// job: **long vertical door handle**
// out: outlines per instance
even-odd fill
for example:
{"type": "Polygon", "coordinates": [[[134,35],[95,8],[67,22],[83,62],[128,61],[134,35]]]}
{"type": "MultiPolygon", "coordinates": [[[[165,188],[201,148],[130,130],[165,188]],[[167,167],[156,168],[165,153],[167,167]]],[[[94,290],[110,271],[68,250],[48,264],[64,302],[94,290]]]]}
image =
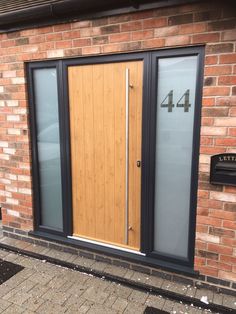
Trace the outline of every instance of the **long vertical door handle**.
{"type": "Polygon", "coordinates": [[[125,171],[126,173],[125,192],[125,244],[128,245],[128,239],[129,211],[129,70],[127,67],[125,72],[126,78],[126,167],[125,171]]]}

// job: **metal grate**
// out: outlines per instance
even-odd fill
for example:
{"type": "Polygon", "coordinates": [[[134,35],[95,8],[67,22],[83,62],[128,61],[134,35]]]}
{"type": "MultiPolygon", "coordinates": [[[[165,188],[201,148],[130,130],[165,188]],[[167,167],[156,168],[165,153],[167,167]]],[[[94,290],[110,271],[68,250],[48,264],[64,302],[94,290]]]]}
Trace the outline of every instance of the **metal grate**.
{"type": "Polygon", "coordinates": [[[25,268],[21,266],[20,265],[14,264],[10,262],[6,261],[0,259],[0,285],[9,279],[17,273],[23,269],[25,268]]]}
{"type": "Polygon", "coordinates": [[[25,9],[27,9],[31,7],[36,7],[42,5],[49,4],[51,4],[62,1],[60,0],[1,0],[0,3],[0,14],[8,13],[9,12],[13,12],[25,9]]]}

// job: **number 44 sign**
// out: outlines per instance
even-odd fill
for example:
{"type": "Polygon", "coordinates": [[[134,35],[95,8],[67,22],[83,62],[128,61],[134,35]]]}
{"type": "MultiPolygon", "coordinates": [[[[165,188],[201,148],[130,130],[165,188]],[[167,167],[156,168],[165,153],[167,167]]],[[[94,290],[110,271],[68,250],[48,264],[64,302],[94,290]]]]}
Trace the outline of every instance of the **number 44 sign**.
{"type": "MultiPolygon", "coordinates": [[[[176,107],[182,107],[184,108],[184,112],[188,112],[189,111],[189,107],[191,107],[191,104],[189,103],[190,95],[190,91],[188,88],[182,96],[181,96],[176,105],[176,107]]],[[[170,91],[166,96],[161,103],[161,107],[166,107],[168,108],[168,112],[172,112],[172,108],[175,106],[173,102],[173,90],[170,90],[170,91]],[[167,103],[166,101],[167,99],[167,103]]]]}

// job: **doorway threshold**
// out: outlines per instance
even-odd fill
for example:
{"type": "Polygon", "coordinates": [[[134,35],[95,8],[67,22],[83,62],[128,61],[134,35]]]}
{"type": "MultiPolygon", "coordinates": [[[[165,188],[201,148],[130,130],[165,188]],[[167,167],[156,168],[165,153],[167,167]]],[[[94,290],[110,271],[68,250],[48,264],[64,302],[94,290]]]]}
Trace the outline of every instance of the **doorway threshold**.
{"type": "Polygon", "coordinates": [[[126,248],[115,245],[110,244],[106,243],[105,243],[98,241],[87,239],[81,237],[73,236],[66,236],[70,239],[76,240],[88,243],[95,244],[101,246],[118,250],[125,252],[131,253],[143,256],[146,256],[146,254],[141,252],[126,248]]]}

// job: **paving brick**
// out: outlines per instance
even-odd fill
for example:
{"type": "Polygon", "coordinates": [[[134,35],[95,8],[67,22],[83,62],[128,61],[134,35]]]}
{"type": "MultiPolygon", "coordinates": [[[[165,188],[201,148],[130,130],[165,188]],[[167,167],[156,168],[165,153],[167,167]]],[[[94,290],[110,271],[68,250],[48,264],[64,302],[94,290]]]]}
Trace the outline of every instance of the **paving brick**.
{"type": "Polygon", "coordinates": [[[35,311],[46,301],[43,299],[38,297],[34,297],[30,296],[31,297],[27,299],[22,305],[22,306],[28,310],[35,311]]]}
{"type": "Polygon", "coordinates": [[[34,312],[38,313],[42,313],[53,314],[57,313],[58,314],[65,313],[66,309],[66,308],[61,306],[61,305],[53,303],[54,302],[46,301],[34,312]]]}
{"type": "Polygon", "coordinates": [[[146,306],[138,304],[133,303],[129,303],[124,312],[126,314],[141,314],[141,313],[143,314],[144,310],[145,310],[146,306]]]}
{"type": "Polygon", "coordinates": [[[162,309],[164,305],[165,301],[165,299],[161,296],[149,295],[146,301],[146,305],[149,306],[159,309],[162,309]]]}
{"type": "Polygon", "coordinates": [[[62,305],[68,299],[70,295],[67,293],[62,292],[57,290],[58,289],[52,289],[52,288],[40,297],[44,298],[42,299],[49,300],[54,303],[62,305]]]}
{"type": "Polygon", "coordinates": [[[134,289],[128,299],[129,301],[141,304],[145,304],[146,301],[148,297],[148,293],[143,292],[135,290],[134,289]]]}
{"type": "Polygon", "coordinates": [[[112,307],[114,309],[120,312],[123,312],[128,305],[128,301],[125,299],[121,299],[123,298],[118,297],[116,301],[114,303],[112,307]]]}
{"type": "Polygon", "coordinates": [[[82,295],[82,297],[90,301],[91,301],[95,302],[99,304],[103,304],[108,297],[109,295],[108,293],[101,291],[95,286],[95,287],[92,286],[86,290],[82,295]]]}

